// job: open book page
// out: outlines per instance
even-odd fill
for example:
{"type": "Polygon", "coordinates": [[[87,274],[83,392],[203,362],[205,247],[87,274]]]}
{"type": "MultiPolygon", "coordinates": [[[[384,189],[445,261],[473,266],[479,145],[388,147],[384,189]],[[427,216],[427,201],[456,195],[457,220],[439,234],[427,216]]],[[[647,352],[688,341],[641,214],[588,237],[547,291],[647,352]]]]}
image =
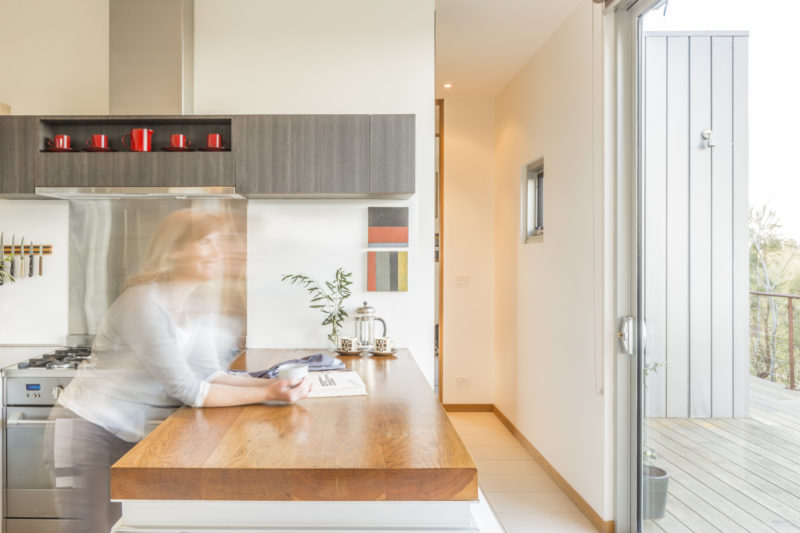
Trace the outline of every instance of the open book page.
{"type": "Polygon", "coordinates": [[[312,383],[312,388],[308,396],[310,398],[349,396],[367,395],[365,384],[358,373],[354,371],[336,371],[324,372],[311,372],[308,376],[312,383]]]}

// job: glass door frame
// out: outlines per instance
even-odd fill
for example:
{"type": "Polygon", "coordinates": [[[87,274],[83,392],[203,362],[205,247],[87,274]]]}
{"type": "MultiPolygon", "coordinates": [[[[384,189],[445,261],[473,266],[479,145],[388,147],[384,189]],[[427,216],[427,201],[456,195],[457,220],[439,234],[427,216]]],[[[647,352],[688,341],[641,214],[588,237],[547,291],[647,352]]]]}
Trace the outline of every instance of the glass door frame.
{"type": "Polygon", "coordinates": [[[643,322],[644,284],[644,245],[643,200],[642,121],[640,101],[642,82],[642,34],[639,18],[663,0],[624,0],[615,4],[607,17],[606,64],[610,82],[607,88],[612,96],[607,100],[606,107],[615,131],[609,133],[613,141],[610,155],[613,160],[616,177],[616,313],[619,320],[626,316],[634,317],[633,356],[620,351],[617,359],[616,376],[617,429],[616,434],[616,531],[641,531],[641,514],[642,498],[641,489],[643,402],[642,372],[644,344],[646,332],[643,322]]]}

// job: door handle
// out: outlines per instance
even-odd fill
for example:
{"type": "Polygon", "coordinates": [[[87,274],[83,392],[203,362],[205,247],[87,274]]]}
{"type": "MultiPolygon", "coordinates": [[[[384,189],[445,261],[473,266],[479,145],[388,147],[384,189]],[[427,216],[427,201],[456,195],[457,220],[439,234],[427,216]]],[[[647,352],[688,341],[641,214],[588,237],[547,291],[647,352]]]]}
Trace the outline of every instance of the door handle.
{"type": "Polygon", "coordinates": [[[633,334],[634,328],[634,317],[630,316],[624,316],[621,320],[619,329],[616,336],[619,338],[621,350],[628,355],[633,356],[634,352],[633,334]]]}
{"type": "Polygon", "coordinates": [[[10,415],[6,422],[6,426],[32,425],[47,425],[55,423],[55,420],[45,419],[24,419],[24,413],[20,412],[17,412],[10,415]]]}

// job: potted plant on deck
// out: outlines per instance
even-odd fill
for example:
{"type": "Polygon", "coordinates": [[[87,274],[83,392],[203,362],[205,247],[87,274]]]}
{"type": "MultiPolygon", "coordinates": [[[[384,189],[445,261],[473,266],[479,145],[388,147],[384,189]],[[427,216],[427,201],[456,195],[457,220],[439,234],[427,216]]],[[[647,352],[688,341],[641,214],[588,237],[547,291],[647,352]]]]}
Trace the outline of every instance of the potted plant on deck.
{"type": "MultiPolygon", "coordinates": [[[[665,516],[669,479],[669,475],[667,471],[650,463],[650,462],[659,459],[653,449],[643,444],[642,459],[642,513],[643,519],[659,519],[665,516]]],[[[645,391],[647,390],[647,380],[650,375],[656,373],[660,367],[666,365],[660,361],[643,365],[643,379],[645,391]]]]}

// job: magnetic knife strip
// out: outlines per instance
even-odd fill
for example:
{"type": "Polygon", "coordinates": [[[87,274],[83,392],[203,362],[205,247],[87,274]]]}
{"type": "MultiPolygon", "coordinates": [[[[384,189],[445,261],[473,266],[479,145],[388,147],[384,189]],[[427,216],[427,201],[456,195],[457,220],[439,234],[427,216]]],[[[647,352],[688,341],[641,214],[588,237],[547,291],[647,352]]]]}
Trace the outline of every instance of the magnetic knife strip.
{"type": "MultiPolygon", "coordinates": [[[[38,243],[33,245],[24,245],[23,254],[27,256],[32,255],[36,256],[41,255],[52,255],[52,245],[41,245],[41,251],[38,243]]],[[[13,246],[13,252],[11,245],[4,245],[2,254],[3,256],[12,255],[19,255],[21,251],[21,246],[17,245],[13,246]]]]}

